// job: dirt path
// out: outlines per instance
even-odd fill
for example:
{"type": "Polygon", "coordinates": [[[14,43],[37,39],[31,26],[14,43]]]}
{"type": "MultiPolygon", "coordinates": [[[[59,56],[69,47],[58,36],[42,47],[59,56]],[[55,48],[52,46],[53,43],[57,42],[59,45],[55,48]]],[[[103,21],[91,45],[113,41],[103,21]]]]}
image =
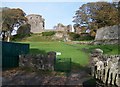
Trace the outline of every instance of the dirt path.
{"type": "Polygon", "coordinates": [[[49,74],[44,74],[44,73],[42,74],[34,72],[27,72],[19,70],[17,70],[13,69],[15,70],[11,70],[5,71],[3,73],[3,85],[78,85],[82,87],[81,85],[86,81],[90,79],[91,77],[87,72],[83,71],[75,72],[71,72],[66,75],[62,75],[62,73],[53,72],[49,74]]]}

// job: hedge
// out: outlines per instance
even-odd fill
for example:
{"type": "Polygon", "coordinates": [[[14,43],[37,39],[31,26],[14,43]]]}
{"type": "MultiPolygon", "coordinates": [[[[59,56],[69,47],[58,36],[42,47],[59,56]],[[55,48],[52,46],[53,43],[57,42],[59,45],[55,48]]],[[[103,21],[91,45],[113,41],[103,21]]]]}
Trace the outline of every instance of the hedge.
{"type": "Polygon", "coordinates": [[[56,33],[54,31],[51,31],[47,32],[42,32],[42,36],[52,36],[56,33]]]}

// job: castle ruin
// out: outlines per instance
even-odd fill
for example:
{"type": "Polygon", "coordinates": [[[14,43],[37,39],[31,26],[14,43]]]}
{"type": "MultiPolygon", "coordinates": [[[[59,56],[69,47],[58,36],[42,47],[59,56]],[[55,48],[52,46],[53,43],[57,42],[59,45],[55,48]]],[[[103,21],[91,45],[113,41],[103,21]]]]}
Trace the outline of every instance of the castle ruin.
{"type": "Polygon", "coordinates": [[[119,32],[120,25],[116,25],[112,26],[105,27],[98,29],[96,35],[95,40],[95,44],[118,44],[118,41],[120,37],[119,32]]]}
{"type": "Polygon", "coordinates": [[[41,17],[43,16],[35,14],[31,14],[26,16],[28,20],[28,22],[31,26],[31,33],[40,33],[44,31],[45,27],[45,19],[41,17]]]}

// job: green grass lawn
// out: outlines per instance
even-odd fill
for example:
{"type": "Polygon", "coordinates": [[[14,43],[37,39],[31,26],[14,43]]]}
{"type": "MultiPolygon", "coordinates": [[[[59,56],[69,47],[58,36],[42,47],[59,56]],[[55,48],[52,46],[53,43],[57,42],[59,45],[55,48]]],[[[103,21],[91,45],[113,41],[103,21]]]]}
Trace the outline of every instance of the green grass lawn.
{"type": "Polygon", "coordinates": [[[81,51],[81,49],[82,47],[78,49],[78,47],[74,47],[64,43],[65,42],[30,42],[30,48],[31,48],[30,52],[33,53],[41,53],[39,52],[43,53],[51,51],[60,52],[61,52],[61,55],[56,57],[59,58],[71,58],[73,63],[79,64],[83,66],[88,64],[88,55],[85,53],[81,51]]]}
{"type": "Polygon", "coordinates": [[[57,42],[26,42],[24,43],[29,43],[30,45],[30,53],[38,54],[43,53],[49,52],[50,51],[61,52],[61,55],[56,57],[59,58],[71,58],[72,60],[72,68],[77,68],[75,67],[79,68],[85,66],[87,66],[89,62],[89,54],[93,49],[97,48],[101,48],[104,52],[106,54],[118,54],[118,46],[116,45],[85,45],[75,44],[71,44],[63,42],[61,42],[55,41],[57,42]],[[83,51],[83,48],[89,49],[87,51],[83,51]]]}
{"type": "Polygon", "coordinates": [[[58,58],[62,58],[60,59],[65,58],[71,58],[72,63],[71,64],[72,67],[71,68],[75,70],[77,70],[83,67],[88,65],[89,61],[89,57],[87,56],[90,56],[81,50],[84,46],[80,47],[80,48],[69,45],[63,42],[30,42],[30,49],[31,47],[30,53],[45,53],[50,51],[61,52],[61,55],[56,57],[58,58]]]}
{"type": "Polygon", "coordinates": [[[54,41],[56,41],[51,38],[54,36],[41,36],[41,34],[39,33],[37,34],[33,34],[29,37],[26,37],[21,40],[21,41],[25,42],[23,41],[36,42],[42,41],[43,42],[54,41]]]}
{"type": "Polygon", "coordinates": [[[75,44],[76,47],[81,48],[86,48],[87,49],[87,53],[89,53],[93,50],[97,48],[99,48],[103,50],[104,54],[113,55],[115,55],[120,54],[120,50],[119,45],[83,45],[75,44]]]}

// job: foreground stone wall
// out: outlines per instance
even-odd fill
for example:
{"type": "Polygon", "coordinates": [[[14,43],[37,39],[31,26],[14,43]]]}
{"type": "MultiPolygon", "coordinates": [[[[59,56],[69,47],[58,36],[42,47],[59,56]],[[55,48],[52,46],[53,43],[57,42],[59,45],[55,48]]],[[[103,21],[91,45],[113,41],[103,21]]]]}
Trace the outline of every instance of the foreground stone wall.
{"type": "Polygon", "coordinates": [[[54,64],[56,57],[56,53],[54,52],[48,52],[47,55],[39,54],[34,54],[20,55],[19,58],[19,66],[21,67],[25,67],[29,68],[33,70],[54,70],[54,64]]]}
{"type": "Polygon", "coordinates": [[[119,33],[120,25],[115,25],[113,26],[105,27],[98,29],[96,35],[95,40],[95,44],[114,44],[118,43],[118,40],[120,37],[119,33]]]}
{"type": "Polygon", "coordinates": [[[109,55],[103,55],[102,53],[98,55],[98,53],[93,53],[91,56],[91,61],[92,59],[91,64],[91,69],[92,73],[91,71],[93,77],[96,79],[98,84],[97,83],[98,87],[102,87],[100,86],[104,87],[104,85],[108,85],[106,86],[109,87],[111,85],[117,86],[119,87],[120,85],[120,81],[119,83],[120,79],[120,70],[119,72],[120,68],[120,55],[113,55],[107,56],[109,55]]]}

